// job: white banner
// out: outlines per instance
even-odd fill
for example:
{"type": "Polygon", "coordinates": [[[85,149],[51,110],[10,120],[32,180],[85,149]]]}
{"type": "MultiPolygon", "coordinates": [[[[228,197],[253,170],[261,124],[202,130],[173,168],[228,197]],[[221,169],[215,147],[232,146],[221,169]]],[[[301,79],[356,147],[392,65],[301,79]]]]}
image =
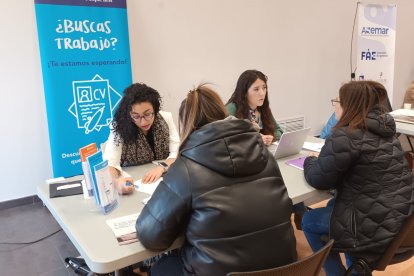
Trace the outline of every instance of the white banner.
{"type": "Polygon", "coordinates": [[[358,39],[357,43],[358,47],[357,56],[356,79],[374,80],[382,83],[388,91],[390,101],[392,101],[394,72],[395,42],[396,32],[396,5],[389,5],[369,4],[359,3],[358,10],[358,39]]]}

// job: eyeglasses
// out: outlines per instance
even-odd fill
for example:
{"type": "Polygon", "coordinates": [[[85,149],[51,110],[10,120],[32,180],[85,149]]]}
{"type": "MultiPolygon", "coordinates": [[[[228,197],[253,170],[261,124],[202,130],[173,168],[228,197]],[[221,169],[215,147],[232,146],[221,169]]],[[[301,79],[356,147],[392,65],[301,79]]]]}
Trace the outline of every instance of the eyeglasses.
{"type": "Polygon", "coordinates": [[[336,103],[341,103],[340,100],[336,99],[331,99],[331,103],[333,107],[334,105],[335,107],[336,103]]]}
{"type": "Polygon", "coordinates": [[[154,112],[146,114],[142,115],[144,116],[139,116],[141,115],[131,113],[130,115],[133,120],[138,122],[142,120],[143,118],[146,122],[147,121],[151,120],[154,116],[154,112]]]}

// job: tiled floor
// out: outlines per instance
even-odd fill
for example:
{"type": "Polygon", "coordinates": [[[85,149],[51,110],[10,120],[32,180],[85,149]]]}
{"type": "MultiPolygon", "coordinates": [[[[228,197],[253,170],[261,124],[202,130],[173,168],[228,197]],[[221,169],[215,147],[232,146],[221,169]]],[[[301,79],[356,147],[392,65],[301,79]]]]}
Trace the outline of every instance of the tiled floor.
{"type": "MultiPolygon", "coordinates": [[[[64,232],[60,231],[53,235],[43,240],[30,245],[6,245],[3,243],[17,242],[22,243],[37,240],[61,229],[47,209],[39,202],[34,204],[25,205],[4,210],[0,210],[0,275],[26,276],[27,275],[33,276],[37,275],[42,276],[72,276],[76,275],[73,271],[65,266],[64,259],[69,256],[75,257],[79,254],[64,232]]],[[[374,276],[387,275],[387,276],[408,275],[414,275],[414,258],[405,262],[387,267],[386,272],[374,272],[374,276]]],[[[295,231],[297,241],[297,248],[299,259],[311,254],[311,249],[307,243],[302,231],[295,231]]],[[[324,201],[311,206],[313,207],[324,206],[324,201]]],[[[320,276],[325,276],[324,272],[321,272],[320,276]]]]}

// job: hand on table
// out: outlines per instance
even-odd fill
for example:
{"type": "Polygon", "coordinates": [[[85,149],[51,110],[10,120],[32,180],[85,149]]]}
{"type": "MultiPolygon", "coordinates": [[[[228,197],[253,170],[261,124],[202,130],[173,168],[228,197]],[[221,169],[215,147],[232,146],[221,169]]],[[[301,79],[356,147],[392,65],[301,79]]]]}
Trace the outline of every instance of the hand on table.
{"type": "Polygon", "coordinates": [[[311,151],[312,152],[309,152],[308,156],[310,157],[314,157],[318,158],[320,153],[319,152],[315,152],[311,151]]]}
{"type": "Polygon", "coordinates": [[[264,144],[268,146],[272,144],[274,137],[271,135],[265,135],[261,134],[263,142],[264,142],[264,144]]]}
{"type": "Polygon", "coordinates": [[[115,185],[118,192],[118,193],[123,194],[128,194],[133,192],[134,190],[134,184],[133,186],[134,180],[130,177],[121,177],[115,180],[115,185]]]}
{"type": "Polygon", "coordinates": [[[143,176],[142,181],[143,184],[152,183],[156,181],[163,175],[164,171],[164,170],[161,166],[157,166],[157,167],[149,171],[143,176]]]}

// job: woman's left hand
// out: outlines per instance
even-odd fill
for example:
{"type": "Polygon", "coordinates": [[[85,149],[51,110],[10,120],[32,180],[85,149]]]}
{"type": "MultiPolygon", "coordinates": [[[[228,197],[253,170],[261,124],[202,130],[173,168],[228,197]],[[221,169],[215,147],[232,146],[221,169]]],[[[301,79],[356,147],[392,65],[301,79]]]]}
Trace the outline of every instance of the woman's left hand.
{"type": "Polygon", "coordinates": [[[143,184],[152,183],[156,181],[163,175],[164,171],[164,170],[161,166],[157,166],[157,167],[147,172],[142,179],[142,182],[143,184]]]}

